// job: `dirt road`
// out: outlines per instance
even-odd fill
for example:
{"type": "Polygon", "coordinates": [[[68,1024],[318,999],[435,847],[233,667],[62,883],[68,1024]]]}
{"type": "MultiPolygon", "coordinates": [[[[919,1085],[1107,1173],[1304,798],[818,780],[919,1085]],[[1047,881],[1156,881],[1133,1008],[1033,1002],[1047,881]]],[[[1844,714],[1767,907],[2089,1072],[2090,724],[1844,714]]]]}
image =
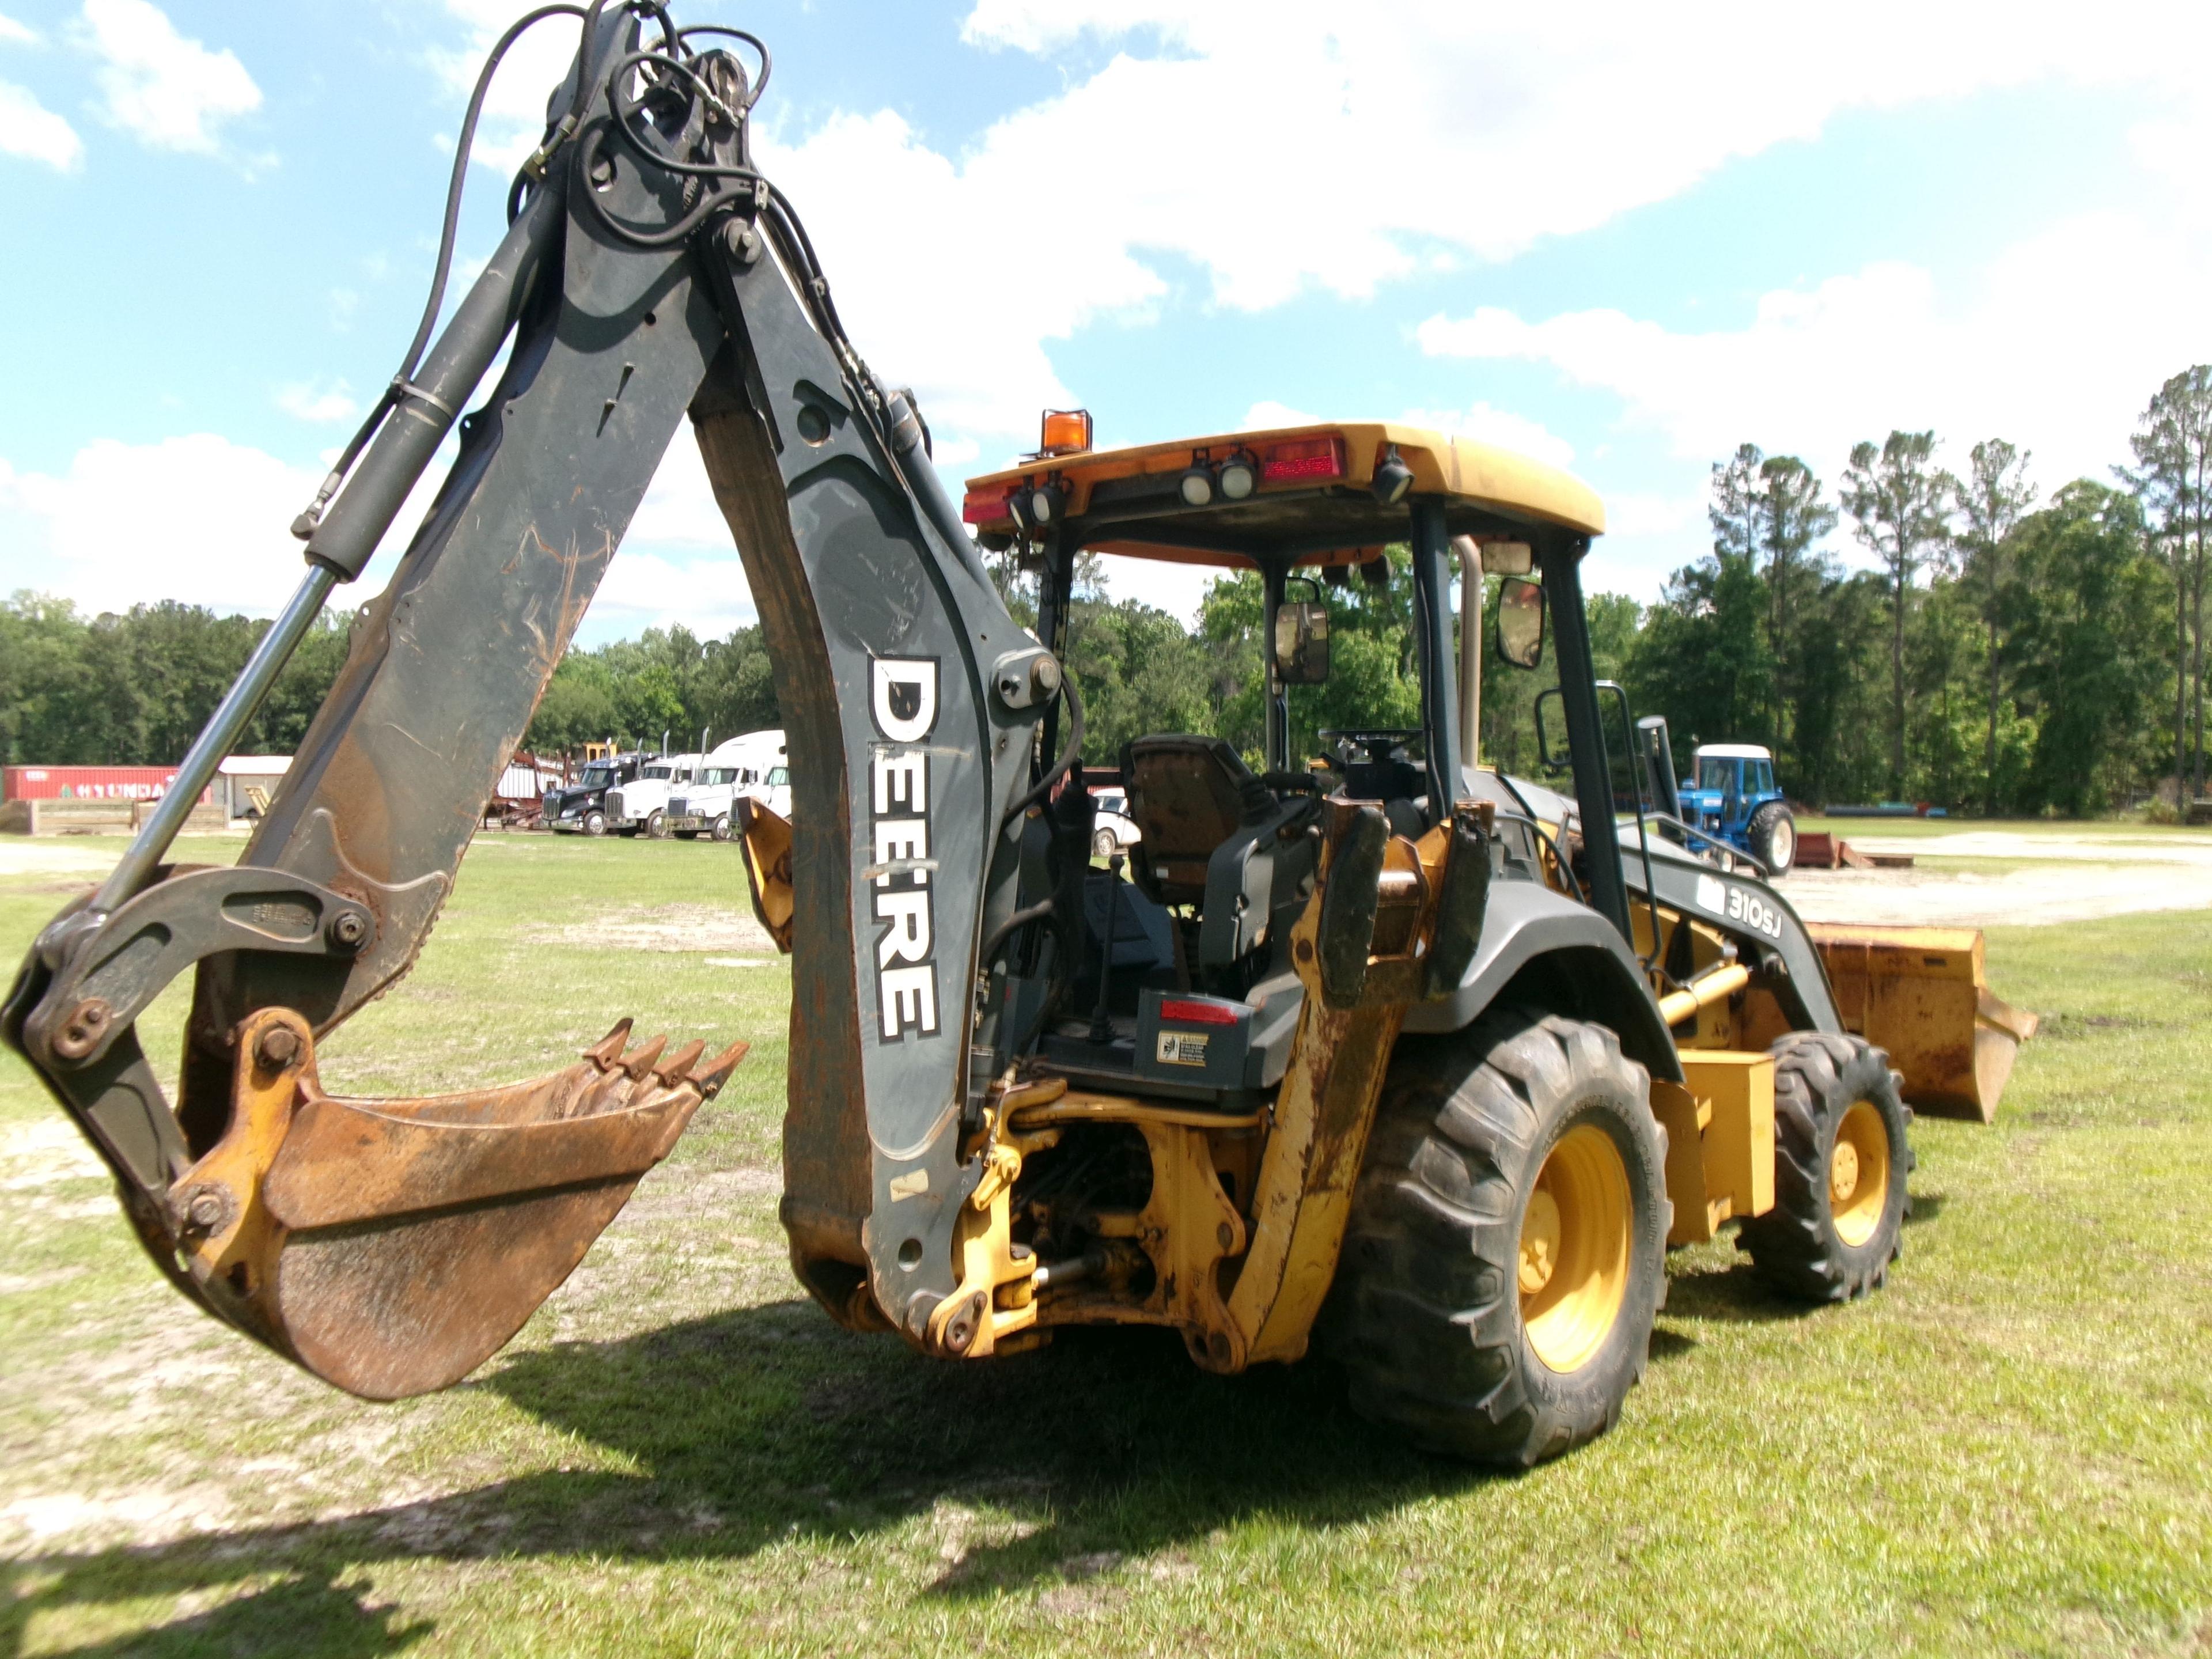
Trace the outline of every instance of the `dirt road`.
{"type": "Polygon", "coordinates": [[[1868,854],[1910,854],[1917,860],[1912,870],[1797,870],[1784,878],[1781,888],[1802,918],[1817,921],[1989,927],[2012,924],[2045,924],[2148,911],[2212,908],[2212,837],[2153,836],[2118,830],[2061,835],[1985,830],[1910,838],[1850,835],[1850,844],[1868,854]]]}

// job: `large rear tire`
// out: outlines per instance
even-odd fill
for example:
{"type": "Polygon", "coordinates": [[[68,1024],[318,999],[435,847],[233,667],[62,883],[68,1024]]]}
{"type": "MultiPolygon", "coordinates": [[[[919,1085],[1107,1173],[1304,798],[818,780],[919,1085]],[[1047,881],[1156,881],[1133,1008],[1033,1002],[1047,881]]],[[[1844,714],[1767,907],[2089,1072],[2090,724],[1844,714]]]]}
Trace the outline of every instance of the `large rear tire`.
{"type": "Polygon", "coordinates": [[[1747,827],[1747,839],[1751,851],[1773,877],[1783,876],[1793,866],[1797,839],[1794,815],[1784,802],[1773,799],[1756,809],[1747,827]]]}
{"type": "Polygon", "coordinates": [[[1488,1463],[1528,1467],[1589,1440],[1611,1428],[1646,1364],[1653,1321],[1664,1297],[1664,1243],[1672,1218],[1664,1188],[1665,1138],[1649,1106],[1647,1073],[1622,1054],[1615,1035],[1603,1027],[1520,1009],[1495,1011],[1455,1038],[1402,1042],[1392,1066],[1359,1181],[1322,1334],[1348,1376],[1354,1407],[1431,1449],[1488,1463]]]}
{"type": "Polygon", "coordinates": [[[1775,1042],[1776,1164],[1774,1209],[1744,1222],[1737,1238],[1762,1277],[1784,1293],[1815,1304],[1848,1300],[1880,1287],[1901,1249],[1902,1222],[1911,1212],[1906,1178],[1916,1164],[1906,1134],[1911,1115],[1900,1098],[1901,1077],[1889,1068],[1887,1054],[1858,1037],[1799,1031],[1775,1042]]]}

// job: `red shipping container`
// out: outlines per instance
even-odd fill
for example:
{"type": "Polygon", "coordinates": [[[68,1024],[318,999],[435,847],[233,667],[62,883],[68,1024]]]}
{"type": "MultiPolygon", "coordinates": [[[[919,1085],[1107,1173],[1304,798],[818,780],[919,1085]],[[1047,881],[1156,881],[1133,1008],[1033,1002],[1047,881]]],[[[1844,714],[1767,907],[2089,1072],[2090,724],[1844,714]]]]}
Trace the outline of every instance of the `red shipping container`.
{"type": "MultiPolygon", "coordinates": [[[[16,766],[0,769],[0,800],[155,800],[166,793],[177,772],[173,767],[16,766]]],[[[200,805],[209,804],[213,799],[211,789],[202,792],[200,805]]]]}

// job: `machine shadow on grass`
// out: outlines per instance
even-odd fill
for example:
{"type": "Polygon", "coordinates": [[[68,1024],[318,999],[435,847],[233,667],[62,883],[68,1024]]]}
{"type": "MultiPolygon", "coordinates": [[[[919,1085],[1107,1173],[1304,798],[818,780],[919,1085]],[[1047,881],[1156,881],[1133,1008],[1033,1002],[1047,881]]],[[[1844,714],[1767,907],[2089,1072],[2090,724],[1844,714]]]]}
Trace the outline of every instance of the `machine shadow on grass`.
{"type": "MultiPolygon", "coordinates": [[[[969,1541],[921,1593],[957,1601],[1096,1569],[1098,1560],[1170,1550],[1257,1514],[1310,1527],[1351,1523],[1423,1498],[1473,1492],[1506,1477],[1422,1453],[1352,1412],[1335,1368],[1317,1361],[1219,1378],[1195,1370],[1174,1337],[1156,1330],[1070,1329],[1042,1352],[974,1365],[925,1361],[892,1338],[843,1333],[808,1301],[732,1310],[611,1341],[564,1343],[507,1358],[469,1387],[501,1396],[551,1428],[614,1454],[641,1472],[547,1468],[461,1493],[322,1521],[232,1529],[171,1544],[19,1559],[0,1619],[0,1651],[19,1650],[27,1623],[40,1613],[258,1582],[252,1593],[114,1647],[135,1652],[221,1650],[281,1629],[289,1650],[363,1656],[408,1649],[432,1627],[374,1604],[359,1574],[380,1563],[584,1555],[641,1563],[743,1559],[787,1538],[842,1542],[954,1504],[976,1516],[969,1541]]],[[[1679,1277],[1651,1355],[1660,1364],[1695,1350],[1681,1322],[1784,1316],[1790,1310],[1737,1270],[1679,1277]]]]}

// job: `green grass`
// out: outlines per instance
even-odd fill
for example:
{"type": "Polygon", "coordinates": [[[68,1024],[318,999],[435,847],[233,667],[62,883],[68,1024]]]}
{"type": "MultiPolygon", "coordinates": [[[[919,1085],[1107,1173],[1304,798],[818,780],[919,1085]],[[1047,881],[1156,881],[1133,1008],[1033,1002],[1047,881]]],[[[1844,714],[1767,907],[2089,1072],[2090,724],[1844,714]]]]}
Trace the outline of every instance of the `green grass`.
{"type": "MultiPolygon", "coordinates": [[[[1923,1120],[1906,1254],[1883,1295],[1810,1314],[1767,1297],[1724,1242],[1677,1254],[1649,1374],[1614,1435],[1527,1476],[1498,1479],[1416,1454],[1348,1413],[1337,1378],[1317,1363],[1213,1379],[1157,1334],[1076,1333],[1030,1358],[960,1367],[836,1330],[793,1286],[774,1212],[787,976],[781,968],[714,969],[697,952],[599,951],[544,937],[594,916],[676,903],[745,908],[732,849],[512,838],[475,852],[417,972],[331,1043],[332,1083],[383,1091],[446,1087],[549,1067],[627,1011],[646,1029],[755,1041],[753,1055],[575,1275],[504,1353],[448,1395],[389,1407],[337,1397],[193,1311],[158,1281],[25,1071],[0,1060],[0,1180],[16,1223],[0,1274],[0,1544],[8,1553],[0,1638],[14,1654],[640,1655],[728,1653],[2204,1654],[2212,1643],[2212,912],[1991,934],[1996,990],[2046,1015],[1994,1129],[1923,1120]]],[[[52,878],[0,882],[0,951],[16,953],[62,898],[52,878]]]]}

